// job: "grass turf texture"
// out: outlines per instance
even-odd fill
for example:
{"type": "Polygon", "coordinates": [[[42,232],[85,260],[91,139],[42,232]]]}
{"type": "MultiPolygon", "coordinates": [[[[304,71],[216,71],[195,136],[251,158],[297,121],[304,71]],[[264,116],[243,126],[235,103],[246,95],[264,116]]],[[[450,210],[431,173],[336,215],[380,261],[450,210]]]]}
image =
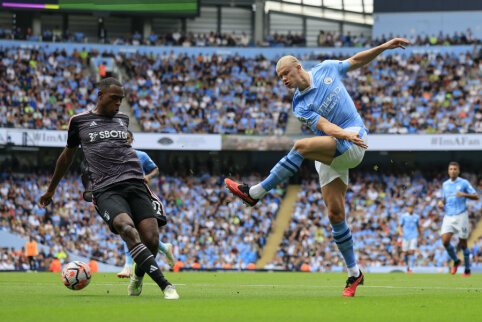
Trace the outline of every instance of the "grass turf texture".
{"type": "Polygon", "coordinates": [[[167,273],[167,278],[174,283],[181,297],[178,301],[164,300],[158,286],[146,275],[142,294],[138,297],[127,297],[127,279],[120,280],[112,273],[95,273],[89,287],[79,291],[69,290],[62,284],[60,274],[48,273],[0,273],[0,321],[9,321],[183,321],[332,321],[336,320],[365,321],[478,321],[482,314],[482,274],[474,274],[469,278],[461,278],[459,274],[453,276],[446,274],[368,274],[365,279],[365,286],[358,287],[356,298],[341,298],[347,274],[337,273],[209,273],[167,273]]]}

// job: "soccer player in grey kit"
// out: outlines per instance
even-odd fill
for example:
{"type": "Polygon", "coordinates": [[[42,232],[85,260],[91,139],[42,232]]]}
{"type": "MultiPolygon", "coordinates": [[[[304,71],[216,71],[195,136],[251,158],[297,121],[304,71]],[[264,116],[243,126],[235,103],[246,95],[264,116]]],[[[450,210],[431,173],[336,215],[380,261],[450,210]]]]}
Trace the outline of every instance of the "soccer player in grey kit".
{"type": "Polygon", "coordinates": [[[60,181],[72,163],[77,149],[81,145],[88,165],[88,169],[93,192],[93,201],[99,213],[114,234],[119,234],[126,243],[136,264],[135,273],[132,277],[128,289],[128,294],[134,296],[140,295],[143,283],[143,278],[146,273],[157,283],[163,292],[165,299],[178,299],[179,296],[174,286],[165,279],[155,260],[159,244],[159,223],[162,213],[162,209],[154,209],[151,202],[152,194],[144,182],[142,167],[135,151],[127,141],[129,118],[124,114],[119,112],[119,108],[124,97],[124,92],[122,84],[114,78],[105,78],[98,85],[98,100],[94,110],[74,115],[69,122],[67,145],[57,160],[54,174],[47,190],[40,198],[39,203],[42,208],[50,204],[60,181]]]}

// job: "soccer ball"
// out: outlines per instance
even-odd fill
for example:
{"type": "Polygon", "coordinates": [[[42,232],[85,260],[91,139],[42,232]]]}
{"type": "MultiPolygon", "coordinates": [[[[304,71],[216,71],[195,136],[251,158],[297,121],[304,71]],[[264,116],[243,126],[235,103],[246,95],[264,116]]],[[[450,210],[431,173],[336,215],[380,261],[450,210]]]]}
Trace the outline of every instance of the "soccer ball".
{"type": "Polygon", "coordinates": [[[62,271],[62,281],[66,287],[72,290],[80,290],[86,287],[90,282],[92,275],[90,267],[86,264],[80,261],[74,261],[67,264],[62,271]]]}

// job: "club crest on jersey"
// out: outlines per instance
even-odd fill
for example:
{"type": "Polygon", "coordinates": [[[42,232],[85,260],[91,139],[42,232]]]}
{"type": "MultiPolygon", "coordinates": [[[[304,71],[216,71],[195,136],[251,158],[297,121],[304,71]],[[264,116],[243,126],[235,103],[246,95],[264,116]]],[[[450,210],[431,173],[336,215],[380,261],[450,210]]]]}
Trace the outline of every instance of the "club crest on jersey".
{"type": "Polygon", "coordinates": [[[457,190],[460,190],[461,188],[460,184],[459,186],[458,184],[456,187],[457,190]]]}
{"type": "Polygon", "coordinates": [[[119,122],[121,126],[125,126],[124,122],[120,119],[118,119],[119,122]]]}
{"type": "Polygon", "coordinates": [[[98,135],[98,133],[96,132],[92,132],[94,133],[88,133],[90,138],[90,142],[94,142],[96,138],[98,135]]]}
{"type": "Polygon", "coordinates": [[[330,77],[325,77],[324,79],[324,83],[328,85],[332,84],[333,83],[333,79],[330,77]]]}

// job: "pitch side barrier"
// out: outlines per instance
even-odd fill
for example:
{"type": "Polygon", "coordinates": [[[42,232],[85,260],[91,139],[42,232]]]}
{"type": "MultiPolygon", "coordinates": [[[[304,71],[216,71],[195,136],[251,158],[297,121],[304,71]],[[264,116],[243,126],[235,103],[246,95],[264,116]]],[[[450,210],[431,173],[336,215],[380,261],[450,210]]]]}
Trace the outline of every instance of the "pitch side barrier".
{"type": "MultiPolygon", "coordinates": [[[[303,59],[312,54],[316,55],[329,56],[340,55],[344,57],[348,57],[369,48],[355,48],[351,47],[347,48],[319,47],[300,48],[292,47],[266,47],[254,47],[250,48],[236,47],[187,47],[151,46],[115,45],[80,43],[56,43],[40,42],[5,40],[0,40],[0,47],[43,48],[49,53],[58,50],[64,50],[70,55],[75,49],[79,52],[83,50],[89,51],[93,49],[102,52],[112,52],[116,54],[120,52],[127,54],[145,54],[162,55],[167,53],[197,55],[210,55],[214,54],[221,55],[239,55],[244,57],[253,58],[261,54],[267,58],[271,59],[275,59],[285,55],[293,55],[303,59]]],[[[450,53],[457,54],[476,51],[480,46],[474,45],[460,45],[456,46],[410,46],[405,49],[398,49],[394,51],[386,51],[381,55],[393,55],[397,53],[409,55],[413,53],[432,53],[441,54],[450,53]]]]}
{"type": "MultiPolygon", "coordinates": [[[[134,148],[144,150],[206,151],[287,151],[291,149],[296,140],[303,138],[303,136],[265,136],[243,135],[197,134],[135,133],[136,139],[133,144],[134,148]]],[[[402,135],[392,134],[369,134],[369,151],[482,151],[482,132],[472,134],[406,134],[402,135]]],[[[0,128],[0,146],[23,147],[65,147],[67,139],[67,131],[6,128],[0,128]]],[[[116,132],[108,135],[119,135],[116,132]]]]}

